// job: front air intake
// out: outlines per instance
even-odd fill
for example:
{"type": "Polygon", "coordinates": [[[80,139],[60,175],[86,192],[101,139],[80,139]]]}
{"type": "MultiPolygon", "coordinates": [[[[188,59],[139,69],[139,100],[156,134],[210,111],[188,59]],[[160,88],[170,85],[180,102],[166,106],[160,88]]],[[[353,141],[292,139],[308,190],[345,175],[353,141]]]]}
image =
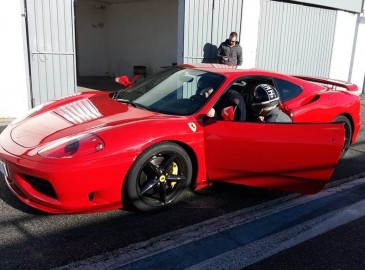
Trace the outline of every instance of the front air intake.
{"type": "Polygon", "coordinates": [[[52,198],[57,199],[57,196],[55,191],[53,187],[50,182],[44,179],[43,179],[28,175],[23,175],[24,179],[30,184],[32,188],[41,193],[52,198]]]}

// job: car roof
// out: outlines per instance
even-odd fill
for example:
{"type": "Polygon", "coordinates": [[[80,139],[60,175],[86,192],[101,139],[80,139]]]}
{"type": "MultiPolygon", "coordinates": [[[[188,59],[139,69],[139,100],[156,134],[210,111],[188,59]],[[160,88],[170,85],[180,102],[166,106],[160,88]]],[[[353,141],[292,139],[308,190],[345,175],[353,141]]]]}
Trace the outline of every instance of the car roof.
{"type": "Polygon", "coordinates": [[[189,64],[179,65],[184,68],[189,68],[201,70],[220,74],[224,75],[233,79],[244,76],[265,76],[279,78],[290,81],[302,87],[303,90],[306,91],[313,92],[325,89],[325,87],[299,78],[294,75],[285,74],[261,69],[253,68],[249,69],[245,69],[239,66],[231,66],[222,64],[214,63],[193,63],[189,64]]]}
{"type": "Polygon", "coordinates": [[[190,68],[202,70],[209,72],[231,75],[236,74],[239,76],[252,75],[274,76],[278,76],[280,77],[284,76],[287,77],[288,75],[278,73],[270,71],[254,68],[249,69],[245,69],[239,66],[231,66],[222,64],[214,63],[193,63],[189,64],[184,64],[179,66],[186,68],[190,68]]]}

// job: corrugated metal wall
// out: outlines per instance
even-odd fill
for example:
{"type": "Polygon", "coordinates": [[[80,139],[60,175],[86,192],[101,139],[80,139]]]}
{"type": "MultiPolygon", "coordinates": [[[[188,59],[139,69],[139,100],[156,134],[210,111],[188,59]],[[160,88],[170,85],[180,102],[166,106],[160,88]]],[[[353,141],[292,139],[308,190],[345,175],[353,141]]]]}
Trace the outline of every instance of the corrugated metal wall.
{"type": "Polygon", "coordinates": [[[328,77],[330,70],[332,50],[332,46],[334,38],[336,22],[336,11],[332,10],[266,0],[261,0],[261,6],[260,23],[257,53],[256,66],[260,68],[291,74],[297,74],[321,76],[328,77]]]}
{"type": "Polygon", "coordinates": [[[217,49],[221,43],[228,38],[230,32],[234,31],[240,34],[243,0],[185,0],[184,36],[184,54],[183,59],[184,63],[216,62],[217,49]]]}
{"type": "Polygon", "coordinates": [[[50,100],[70,94],[75,93],[76,89],[75,47],[74,36],[74,11],[73,0],[26,0],[27,18],[27,25],[29,44],[31,83],[32,102],[33,106],[43,103],[50,100]]]}

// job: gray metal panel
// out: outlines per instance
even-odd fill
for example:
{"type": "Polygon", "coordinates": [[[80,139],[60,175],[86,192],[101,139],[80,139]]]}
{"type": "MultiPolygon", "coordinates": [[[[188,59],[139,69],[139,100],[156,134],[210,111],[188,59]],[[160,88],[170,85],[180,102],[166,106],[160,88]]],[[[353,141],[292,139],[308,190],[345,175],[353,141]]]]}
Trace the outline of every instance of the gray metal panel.
{"type": "Polygon", "coordinates": [[[329,76],[336,20],[336,11],[273,1],[261,0],[261,7],[259,37],[256,64],[257,67],[284,73],[320,76],[329,76]]]}
{"type": "Polygon", "coordinates": [[[37,105],[59,97],[71,94],[76,92],[75,44],[74,39],[74,9],[73,0],[26,0],[27,14],[27,20],[30,58],[31,88],[33,101],[33,105],[37,105]]]}
{"type": "Polygon", "coordinates": [[[184,40],[184,55],[183,59],[184,63],[216,62],[217,49],[221,42],[228,38],[230,32],[235,31],[239,34],[240,33],[242,10],[243,0],[185,0],[184,40]]]}
{"type": "Polygon", "coordinates": [[[347,1],[341,0],[299,0],[293,0],[296,2],[300,2],[305,3],[322,6],[333,8],[337,9],[350,11],[358,13],[361,13],[363,10],[363,0],[345,0],[347,1]]]}

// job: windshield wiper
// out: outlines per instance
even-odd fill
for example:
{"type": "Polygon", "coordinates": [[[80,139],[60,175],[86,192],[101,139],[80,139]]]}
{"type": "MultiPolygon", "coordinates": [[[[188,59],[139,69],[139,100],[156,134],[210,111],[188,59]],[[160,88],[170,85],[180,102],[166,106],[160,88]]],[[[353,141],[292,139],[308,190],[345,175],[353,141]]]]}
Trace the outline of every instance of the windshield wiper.
{"type": "Polygon", "coordinates": [[[119,102],[122,102],[128,104],[128,105],[132,105],[133,107],[137,107],[142,108],[147,110],[151,110],[150,109],[149,107],[135,102],[131,100],[123,99],[115,99],[119,102]]]}

